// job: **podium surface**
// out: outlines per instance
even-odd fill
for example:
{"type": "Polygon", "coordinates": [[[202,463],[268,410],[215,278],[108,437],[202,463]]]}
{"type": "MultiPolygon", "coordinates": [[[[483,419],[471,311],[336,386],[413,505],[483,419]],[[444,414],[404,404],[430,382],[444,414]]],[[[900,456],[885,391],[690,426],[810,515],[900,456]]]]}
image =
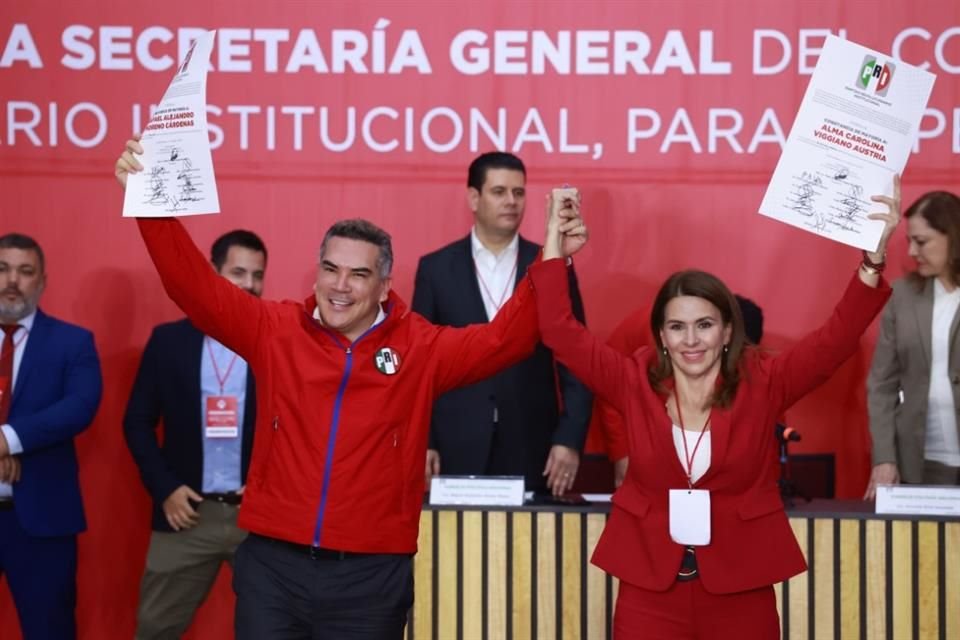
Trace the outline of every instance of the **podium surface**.
{"type": "MultiPolygon", "coordinates": [[[[609,639],[618,582],[588,562],[606,521],[610,505],[601,503],[582,506],[540,506],[463,509],[425,506],[421,516],[419,550],[415,560],[415,601],[407,631],[408,640],[609,639]]],[[[790,523],[809,564],[809,571],[775,587],[784,639],[857,639],[960,638],[960,518],[876,515],[872,504],[856,500],[816,500],[787,509],[790,523]]]]}

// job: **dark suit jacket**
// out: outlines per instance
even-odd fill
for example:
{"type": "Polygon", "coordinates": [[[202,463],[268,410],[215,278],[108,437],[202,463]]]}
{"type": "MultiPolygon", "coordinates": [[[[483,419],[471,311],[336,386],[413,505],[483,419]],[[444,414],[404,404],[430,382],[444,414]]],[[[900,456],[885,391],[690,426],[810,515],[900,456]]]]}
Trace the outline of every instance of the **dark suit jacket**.
{"type": "MultiPolygon", "coordinates": [[[[525,476],[528,490],[541,489],[546,485],[542,473],[550,447],[557,443],[581,451],[590,417],[591,393],[564,368],[555,364],[550,350],[540,343],[530,358],[479,383],[444,394],[434,405],[429,445],[440,452],[442,474],[483,474],[492,469],[525,476]],[[558,382],[562,397],[562,413],[556,393],[558,382]],[[498,414],[498,425],[491,422],[495,407],[498,414]]],[[[412,308],[433,323],[458,327],[488,321],[477,280],[469,236],[421,258],[417,270],[412,308]]],[[[538,255],[539,246],[520,237],[519,241],[517,283],[538,255]]],[[[569,269],[570,288],[577,317],[583,322],[584,314],[574,270],[569,269]]]]}
{"type": "Polygon", "coordinates": [[[90,425],[99,405],[102,389],[101,371],[92,333],[87,330],[51,317],[38,310],[21,360],[7,421],[15,431],[22,444],[20,481],[14,485],[15,508],[20,525],[30,534],[37,536],[64,536],[79,533],[86,528],[78,476],[78,467],[73,438],[90,425]]]}
{"type": "MultiPolygon", "coordinates": [[[[154,500],[153,529],[160,531],[171,531],[162,510],[163,501],[180,485],[187,485],[199,493],[202,489],[203,473],[203,432],[201,402],[201,364],[204,336],[187,319],[156,326],[145,348],[129,399],[123,425],[127,444],[138,466],[145,486],[154,500]],[[162,421],[164,428],[163,445],[159,444],[156,431],[162,421]]],[[[248,368],[242,441],[241,478],[245,481],[252,448],[256,408],[253,375],[248,368]]]]}

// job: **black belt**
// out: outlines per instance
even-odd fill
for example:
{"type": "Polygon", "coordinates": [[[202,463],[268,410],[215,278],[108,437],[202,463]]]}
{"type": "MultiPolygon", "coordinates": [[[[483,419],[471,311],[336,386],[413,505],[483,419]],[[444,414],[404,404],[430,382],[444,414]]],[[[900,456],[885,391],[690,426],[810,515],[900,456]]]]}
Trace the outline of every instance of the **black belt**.
{"type": "Polygon", "coordinates": [[[295,551],[309,557],[313,560],[326,560],[341,561],[353,558],[363,557],[367,557],[375,554],[338,550],[295,543],[275,538],[251,533],[249,537],[257,539],[273,545],[295,551]]]}
{"type": "Polygon", "coordinates": [[[689,581],[698,578],[698,568],[696,560],[695,549],[690,545],[685,548],[680,568],[677,575],[677,581],[681,582],[689,581]]]}
{"type": "Polygon", "coordinates": [[[14,503],[13,499],[0,499],[0,511],[14,510],[14,503]]]}
{"type": "Polygon", "coordinates": [[[231,492],[227,493],[204,493],[200,495],[206,500],[210,500],[230,505],[240,505],[242,501],[242,495],[235,492],[231,492]]]}

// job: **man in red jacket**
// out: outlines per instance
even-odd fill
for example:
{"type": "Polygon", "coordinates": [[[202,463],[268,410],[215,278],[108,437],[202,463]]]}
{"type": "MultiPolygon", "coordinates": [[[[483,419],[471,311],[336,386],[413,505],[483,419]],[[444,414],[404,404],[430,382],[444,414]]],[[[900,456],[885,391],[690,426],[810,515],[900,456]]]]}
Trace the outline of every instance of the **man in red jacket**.
{"type": "MultiPolygon", "coordinates": [[[[525,280],[491,323],[460,328],[437,327],[409,310],[390,289],[393,254],[389,235],[364,219],[335,222],[323,239],[313,295],[303,302],[268,302],[249,295],[217,276],[177,219],[139,219],[137,224],[167,292],[200,331],[217,339],[248,362],[257,377],[257,435],[238,524],[252,533],[236,553],[234,583],[237,599],[235,626],[238,639],[289,638],[373,639],[401,638],[413,594],[411,558],[416,549],[424,481],[423,469],[432,404],[441,393],[484,378],[529,356],[539,338],[533,290],[525,280]]],[[[143,152],[138,140],[130,140],[115,167],[115,176],[124,187],[128,174],[143,170],[135,155],[143,152]]],[[[585,242],[586,230],[577,217],[563,222],[565,256],[574,253],[585,242]]]]}

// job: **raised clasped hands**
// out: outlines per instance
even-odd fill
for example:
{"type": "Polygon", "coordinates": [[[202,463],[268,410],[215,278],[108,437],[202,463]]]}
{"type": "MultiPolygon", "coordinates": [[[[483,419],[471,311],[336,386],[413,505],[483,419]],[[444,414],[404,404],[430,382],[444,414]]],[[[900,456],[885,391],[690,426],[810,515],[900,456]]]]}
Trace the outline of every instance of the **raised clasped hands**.
{"type": "Polygon", "coordinates": [[[566,187],[558,189],[553,189],[547,197],[547,216],[546,233],[543,258],[547,259],[571,256],[582,248],[586,243],[589,235],[587,227],[580,216],[580,193],[574,188],[566,187]]]}

